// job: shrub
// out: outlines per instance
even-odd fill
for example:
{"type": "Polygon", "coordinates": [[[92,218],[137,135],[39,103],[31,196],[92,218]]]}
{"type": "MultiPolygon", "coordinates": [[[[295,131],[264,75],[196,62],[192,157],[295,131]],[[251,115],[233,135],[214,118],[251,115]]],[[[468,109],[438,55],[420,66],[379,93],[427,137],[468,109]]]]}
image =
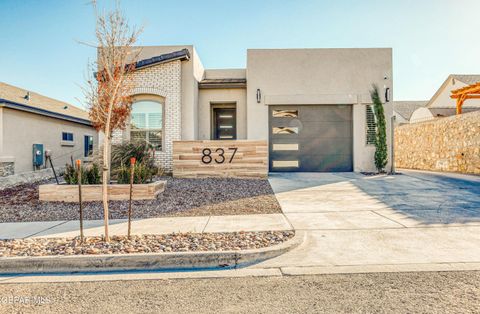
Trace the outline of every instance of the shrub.
{"type": "Polygon", "coordinates": [[[151,181],[154,176],[163,174],[159,167],[156,166],[153,155],[153,149],[152,145],[144,141],[134,141],[112,146],[112,176],[116,178],[118,183],[123,184],[128,184],[130,181],[130,158],[135,157],[136,161],[134,172],[134,183],[145,183],[151,181]]]}
{"type": "MultiPolygon", "coordinates": [[[[134,166],[134,172],[133,183],[138,184],[147,183],[152,181],[154,175],[158,174],[158,168],[147,165],[143,163],[136,163],[134,166]]],[[[117,182],[120,184],[130,184],[130,165],[122,165],[117,171],[117,182]]]]}
{"type": "MultiPolygon", "coordinates": [[[[100,172],[99,168],[97,164],[93,164],[85,167],[80,168],[82,180],[82,184],[101,184],[100,176],[100,172]]],[[[67,184],[78,184],[78,170],[71,165],[67,164],[65,169],[64,178],[67,184]]]]}
{"type": "Polygon", "coordinates": [[[133,142],[128,142],[112,146],[111,159],[112,160],[111,169],[119,168],[123,165],[130,166],[130,158],[135,156],[137,163],[144,163],[148,165],[153,165],[154,161],[151,152],[153,149],[152,145],[145,141],[135,141],[133,142]]]}
{"type": "Polygon", "coordinates": [[[372,101],[374,105],[374,109],[376,121],[376,132],[375,145],[376,149],[374,157],[376,167],[379,172],[382,172],[387,163],[388,158],[386,138],[386,125],[383,105],[380,99],[378,92],[378,87],[374,85],[372,91],[370,92],[372,101]]]}

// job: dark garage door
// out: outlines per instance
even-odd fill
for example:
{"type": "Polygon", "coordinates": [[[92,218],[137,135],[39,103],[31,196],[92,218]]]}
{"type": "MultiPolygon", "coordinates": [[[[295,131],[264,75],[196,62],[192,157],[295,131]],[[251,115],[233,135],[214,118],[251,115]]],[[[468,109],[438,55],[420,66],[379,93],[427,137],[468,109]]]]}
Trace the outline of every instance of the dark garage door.
{"type": "Polygon", "coordinates": [[[270,171],[330,172],[344,172],[353,171],[352,113],[351,105],[298,105],[300,106],[270,106],[269,111],[269,149],[270,171]]]}

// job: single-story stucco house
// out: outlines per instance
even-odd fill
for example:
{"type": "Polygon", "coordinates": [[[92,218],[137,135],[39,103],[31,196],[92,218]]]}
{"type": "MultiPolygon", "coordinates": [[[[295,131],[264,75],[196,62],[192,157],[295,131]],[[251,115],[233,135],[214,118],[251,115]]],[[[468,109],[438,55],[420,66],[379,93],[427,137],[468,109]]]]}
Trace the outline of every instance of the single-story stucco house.
{"type": "MultiPolygon", "coordinates": [[[[370,94],[373,84],[378,86],[384,106],[387,125],[387,134],[391,134],[392,101],[393,95],[392,66],[392,48],[352,49],[248,49],[246,56],[246,69],[205,69],[194,46],[145,46],[140,48],[139,60],[136,64],[134,98],[130,126],[125,130],[114,130],[113,143],[137,139],[146,139],[156,147],[156,157],[160,165],[168,171],[172,170],[173,141],[211,140],[263,140],[268,143],[268,171],[374,171],[374,146],[375,122],[370,94]]],[[[388,150],[391,157],[391,139],[388,135],[388,150]]]]}
{"type": "MultiPolygon", "coordinates": [[[[451,74],[447,78],[426,105],[426,106],[417,108],[412,114],[410,119],[410,123],[413,123],[431,120],[437,118],[451,116],[456,114],[456,100],[451,98],[451,91],[473,84],[480,82],[480,75],[451,74]]],[[[480,110],[480,99],[469,99],[463,104],[462,109],[463,113],[466,113],[480,110]]]]}
{"type": "Polygon", "coordinates": [[[428,101],[394,101],[393,104],[393,113],[395,117],[395,120],[397,124],[406,124],[410,123],[410,119],[414,111],[418,109],[418,108],[422,108],[425,107],[428,103],[428,101]]]}
{"type": "Polygon", "coordinates": [[[82,159],[89,158],[94,148],[98,143],[98,134],[90,123],[87,112],[70,104],[50,98],[28,90],[0,82],[0,176],[5,176],[37,170],[47,167],[45,156],[45,151],[50,151],[52,160],[55,167],[62,167],[72,159],[82,159]]]}

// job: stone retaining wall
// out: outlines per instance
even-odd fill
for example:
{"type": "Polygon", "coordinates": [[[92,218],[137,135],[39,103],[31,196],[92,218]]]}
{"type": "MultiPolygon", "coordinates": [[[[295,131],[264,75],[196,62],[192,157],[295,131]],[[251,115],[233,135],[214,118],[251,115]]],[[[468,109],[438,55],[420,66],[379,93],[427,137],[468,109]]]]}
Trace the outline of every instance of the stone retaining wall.
{"type": "Polygon", "coordinates": [[[0,177],[4,177],[9,176],[14,174],[14,162],[0,162],[0,177]]]}
{"type": "Polygon", "coordinates": [[[399,126],[395,130],[395,164],[397,168],[403,168],[438,171],[457,172],[475,174],[480,174],[480,111],[460,115],[437,119],[430,121],[399,126]]]}
{"type": "MultiPolygon", "coordinates": [[[[46,180],[54,177],[53,172],[51,168],[46,168],[48,169],[43,169],[36,171],[27,172],[18,174],[11,175],[4,177],[0,177],[0,190],[5,188],[14,186],[26,183],[31,183],[46,180]]],[[[55,169],[57,173],[57,177],[64,173],[64,167],[56,168],[55,169]]]]}

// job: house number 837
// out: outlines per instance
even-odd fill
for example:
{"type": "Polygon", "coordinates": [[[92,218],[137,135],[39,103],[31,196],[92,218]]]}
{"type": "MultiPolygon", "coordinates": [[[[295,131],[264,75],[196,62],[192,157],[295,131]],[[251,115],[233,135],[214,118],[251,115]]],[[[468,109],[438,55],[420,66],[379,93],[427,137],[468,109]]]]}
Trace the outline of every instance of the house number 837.
{"type": "MultiPolygon", "coordinates": [[[[225,155],[225,151],[223,148],[219,148],[215,149],[215,152],[218,156],[215,158],[212,157],[212,149],[210,148],[204,148],[202,151],[202,155],[201,162],[205,164],[209,164],[213,161],[214,161],[218,164],[226,163],[225,162],[226,160],[225,155]]],[[[233,160],[238,148],[234,147],[232,148],[228,148],[229,151],[233,151],[232,155],[231,156],[228,161],[228,163],[232,163],[233,160]]]]}

